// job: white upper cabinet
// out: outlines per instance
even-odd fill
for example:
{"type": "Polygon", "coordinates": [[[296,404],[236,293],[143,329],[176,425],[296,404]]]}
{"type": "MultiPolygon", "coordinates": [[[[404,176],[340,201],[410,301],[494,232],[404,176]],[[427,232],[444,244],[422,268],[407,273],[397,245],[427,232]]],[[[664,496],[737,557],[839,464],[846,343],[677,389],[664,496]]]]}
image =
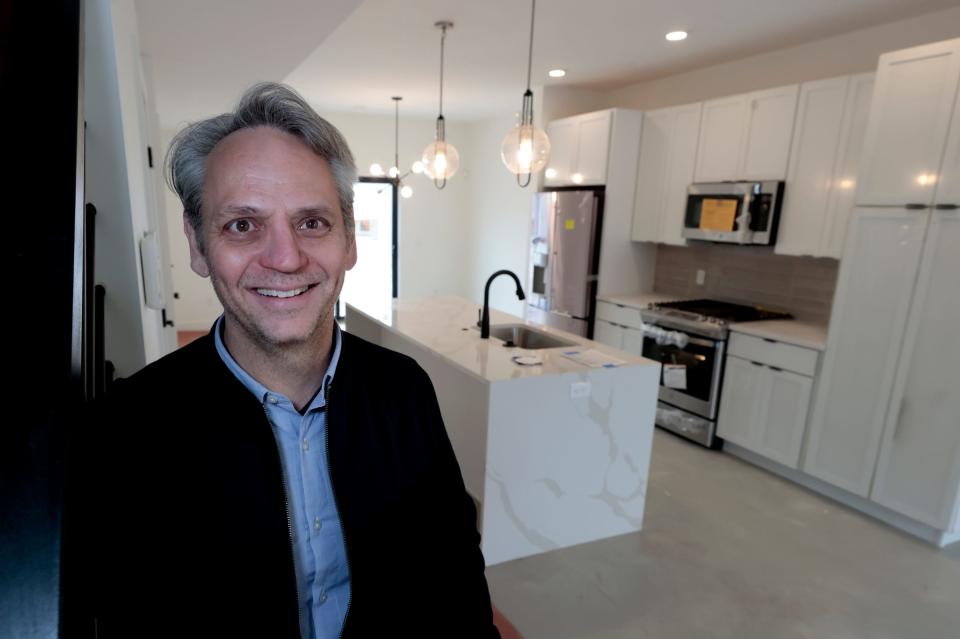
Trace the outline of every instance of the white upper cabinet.
{"type": "Polygon", "coordinates": [[[738,164],[747,126],[748,100],[746,95],[738,95],[724,98],[706,101],[703,105],[695,174],[695,182],[712,182],[737,179],[738,164]]]}
{"type": "Polygon", "coordinates": [[[547,126],[546,131],[551,143],[551,153],[544,179],[544,186],[602,185],[606,182],[612,115],[612,111],[604,110],[551,121],[547,126]]]}
{"type": "Polygon", "coordinates": [[[960,88],[958,88],[957,101],[954,109],[950,131],[940,173],[940,180],[936,190],[935,204],[942,206],[960,206],[960,88]]]}
{"type": "Polygon", "coordinates": [[[957,283],[960,265],[960,211],[934,211],[926,239],[923,257],[887,418],[885,431],[871,497],[880,504],[941,530],[948,530],[954,517],[960,483],[960,389],[955,370],[956,362],[960,360],[960,341],[957,337],[957,329],[960,325],[960,287],[957,283]]]}
{"type": "Polygon", "coordinates": [[[727,180],[785,180],[798,93],[798,84],[782,87],[707,101],[703,105],[699,142],[696,161],[695,182],[711,182],[727,180]]]}
{"type": "Polygon", "coordinates": [[[801,84],[778,236],[774,251],[781,254],[840,257],[853,200],[856,176],[869,108],[874,73],[845,76],[801,84]]]}
{"type": "Polygon", "coordinates": [[[693,178],[701,115],[701,102],[649,112],[645,116],[641,137],[634,206],[632,240],[682,245],[686,243],[682,236],[683,218],[686,209],[687,189],[693,178]]]}
{"type": "Polygon", "coordinates": [[[741,155],[738,179],[753,180],[782,180],[786,178],[788,160],[798,95],[798,84],[768,90],[755,92],[748,96],[748,117],[745,140],[741,155]]]}
{"type": "Polygon", "coordinates": [[[551,122],[547,125],[546,132],[551,143],[551,147],[547,170],[544,181],[545,185],[554,185],[570,183],[571,176],[576,170],[576,166],[579,141],[579,125],[575,120],[568,118],[551,122]]]}
{"type": "Polygon", "coordinates": [[[904,209],[857,208],[853,215],[839,272],[828,337],[809,429],[804,471],[827,482],[864,497],[868,497],[887,412],[887,408],[922,251],[929,213],[904,209]]]}
{"type": "Polygon", "coordinates": [[[864,148],[856,199],[859,206],[903,206],[912,204],[928,206],[932,204],[960,79],[960,38],[888,53],[880,56],[864,148]]]}
{"type": "Polygon", "coordinates": [[[670,108],[649,112],[644,115],[641,134],[632,228],[632,240],[638,241],[658,242],[660,235],[660,218],[663,208],[666,179],[667,159],[669,155],[670,133],[673,119],[670,108]]]}

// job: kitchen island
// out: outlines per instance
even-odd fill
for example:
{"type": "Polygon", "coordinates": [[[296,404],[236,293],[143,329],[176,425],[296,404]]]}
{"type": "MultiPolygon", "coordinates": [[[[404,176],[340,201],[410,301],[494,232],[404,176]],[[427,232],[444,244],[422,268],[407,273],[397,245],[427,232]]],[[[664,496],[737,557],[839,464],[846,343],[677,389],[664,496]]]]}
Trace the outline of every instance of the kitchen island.
{"type": "Polygon", "coordinates": [[[427,371],[435,387],[444,421],[462,470],[467,490],[478,503],[483,552],[488,565],[638,530],[642,527],[661,364],[558,330],[529,323],[517,317],[491,309],[491,327],[508,324],[527,326],[573,345],[532,350],[508,346],[498,338],[481,339],[477,323],[480,304],[456,297],[436,297],[417,300],[396,300],[377,309],[347,306],[346,329],[350,333],[413,357],[427,371]],[[592,355],[616,365],[592,366],[569,357],[571,353],[592,355]],[[515,361],[539,361],[528,366],[515,361]]]}

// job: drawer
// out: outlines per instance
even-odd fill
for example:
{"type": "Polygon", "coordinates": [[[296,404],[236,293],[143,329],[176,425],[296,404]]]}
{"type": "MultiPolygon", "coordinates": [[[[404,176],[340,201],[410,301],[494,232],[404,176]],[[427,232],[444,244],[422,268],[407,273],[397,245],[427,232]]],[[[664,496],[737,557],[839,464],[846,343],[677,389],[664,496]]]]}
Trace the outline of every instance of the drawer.
{"type": "Polygon", "coordinates": [[[616,324],[638,329],[642,329],[642,324],[640,310],[634,307],[630,307],[597,300],[597,306],[596,317],[607,321],[616,324]]]}
{"type": "Polygon", "coordinates": [[[747,335],[731,331],[728,346],[728,353],[747,360],[759,362],[773,367],[795,372],[811,377],[815,377],[818,355],[818,351],[774,340],[747,335]]]}

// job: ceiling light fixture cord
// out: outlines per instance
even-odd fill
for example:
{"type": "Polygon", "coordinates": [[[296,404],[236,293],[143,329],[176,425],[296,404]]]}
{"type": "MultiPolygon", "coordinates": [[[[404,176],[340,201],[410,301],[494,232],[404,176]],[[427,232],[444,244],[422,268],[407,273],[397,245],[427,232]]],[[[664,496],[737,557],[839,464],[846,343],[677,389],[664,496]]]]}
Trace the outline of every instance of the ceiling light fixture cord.
{"type": "Polygon", "coordinates": [[[397,170],[395,177],[396,183],[398,186],[400,182],[399,153],[398,149],[399,145],[399,101],[403,98],[396,96],[391,99],[393,99],[395,103],[395,159],[394,166],[397,170]]]}
{"type": "MultiPolygon", "coordinates": [[[[534,33],[535,13],[536,0],[532,0],[530,31],[528,55],[528,75],[527,88],[523,96],[521,115],[521,126],[528,126],[532,127],[533,119],[533,96],[531,88],[532,66],[532,57],[534,33]]],[[[526,179],[522,181],[520,173],[515,176],[518,184],[521,188],[525,188],[531,183],[532,177],[532,173],[526,173],[526,179]]]]}
{"type": "MultiPolygon", "coordinates": [[[[444,58],[445,48],[445,40],[447,28],[447,24],[441,22],[440,26],[441,30],[440,74],[439,111],[436,126],[436,140],[445,144],[445,120],[442,113],[443,95],[444,58]]],[[[447,180],[445,176],[439,179],[435,178],[434,181],[436,188],[442,190],[446,185],[447,180]]]]}

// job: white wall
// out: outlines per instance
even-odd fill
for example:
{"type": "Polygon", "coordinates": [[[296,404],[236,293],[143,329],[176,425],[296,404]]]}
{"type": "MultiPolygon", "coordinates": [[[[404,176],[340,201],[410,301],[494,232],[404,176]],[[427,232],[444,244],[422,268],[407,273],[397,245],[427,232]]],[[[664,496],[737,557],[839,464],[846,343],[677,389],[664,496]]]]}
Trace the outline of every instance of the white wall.
{"type": "Polygon", "coordinates": [[[885,52],[955,37],[960,33],[960,6],[907,19],[850,32],[841,35],[675,75],[631,85],[608,93],[606,106],[617,106],[647,110],[772,87],[876,69],[878,55],[885,52]]]}
{"type": "MultiPolygon", "coordinates": [[[[518,187],[515,175],[509,172],[499,157],[502,138],[515,126],[515,118],[511,113],[502,117],[471,123],[469,129],[471,173],[469,179],[470,217],[469,226],[470,272],[467,296],[482,305],[484,286],[488,277],[497,270],[508,269],[517,274],[525,290],[527,286],[528,237],[533,198],[536,188],[535,183],[525,188],[518,187]]],[[[490,286],[490,306],[523,318],[523,303],[517,299],[513,282],[503,275],[490,286]]]]}
{"type": "Polygon", "coordinates": [[[157,332],[147,330],[137,241],[146,225],[143,207],[134,206],[134,202],[143,197],[144,179],[142,169],[127,160],[134,132],[125,130],[131,123],[125,100],[130,83],[128,66],[118,59],[130,54],[130,43],[135,40],[136,26],[129,23],[133,5],[116,5],[108,0],[91,0],[85,4],[85,146],[86,200],[97,207],[95,238],[95,278],[106,288],[105,311],[106,340],[105,357],[114,363],[118,377],[128,376],[143,367],[158,351],[157,332]]]}

